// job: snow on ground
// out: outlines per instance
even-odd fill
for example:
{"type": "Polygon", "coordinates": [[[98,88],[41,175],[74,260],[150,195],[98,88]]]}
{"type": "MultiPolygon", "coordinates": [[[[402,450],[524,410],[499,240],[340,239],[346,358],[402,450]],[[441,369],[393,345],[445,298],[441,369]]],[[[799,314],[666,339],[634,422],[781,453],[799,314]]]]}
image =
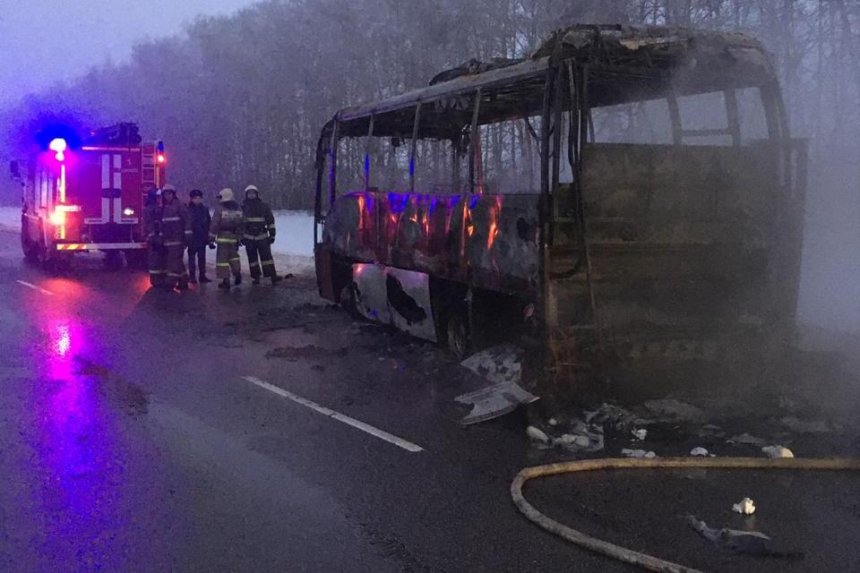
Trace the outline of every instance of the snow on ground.
{"type": "MultiPolygon", "coordinates": [[[[277,239],[273,247],[279,272],[283,273],[306,274],[313,271],[313,216],[310,212],[294,211],[276,211],[276,217],[277,239]]],[[[20,228],[20,207],[0,207],[0,228],[17,232],[20,228]]]]}
{"type": "Polygon", "coordinates": [[[12,207],[4,206],[0,208],[0,229],[19,231],[20,227],[21,207],[12,207]]]}

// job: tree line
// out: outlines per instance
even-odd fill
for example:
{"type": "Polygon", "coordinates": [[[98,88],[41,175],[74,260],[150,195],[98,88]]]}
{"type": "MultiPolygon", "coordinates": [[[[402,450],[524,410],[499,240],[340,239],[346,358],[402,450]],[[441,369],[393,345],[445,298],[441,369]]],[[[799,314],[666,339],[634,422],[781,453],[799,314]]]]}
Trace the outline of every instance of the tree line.
{"type": "Polygon", "coordinates": [[[229,16],[199,18],[177,36],[139,43],[127,62],[100,64],[76,80],[28,97],[18,105],[0,113],[3,147],[10,156],[29,126],[46,116],[68,117],[94,127],[121,121],[137,121],[145,138],[163,138],[168,151],[170,179],[181,189],[198,187],[212,193],[225,186],[240,188],[254,182],[277,208],[302,209],[311,206],[315,179],[314,156],[320,128],[341,107],[383,98],[425,84],[437,73],[472,58],[523,57],[536,48],[552,30],[575,23],[668,24],[750,32],[764,42],[776,57],[795,133],[811,137],[813,165],[826,166],[828,161],[860,165],[860,147],[853,141],[860,125],[860,2],[853,0],[414,0],[267,0],[229,16]]]}

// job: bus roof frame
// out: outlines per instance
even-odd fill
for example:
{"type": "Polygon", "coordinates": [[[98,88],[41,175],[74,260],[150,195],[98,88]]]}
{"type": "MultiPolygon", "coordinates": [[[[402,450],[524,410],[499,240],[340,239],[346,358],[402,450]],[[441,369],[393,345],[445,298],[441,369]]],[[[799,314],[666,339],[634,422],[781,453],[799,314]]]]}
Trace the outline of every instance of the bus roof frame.
{"type": "Polygon", "coordinates": [[[550,73],[571,61],[577,68],[588,68],[588,107],[593,108],[674,96],[693,95],[731,89],[774,86],[778,80],[770,56],[760,42],[746,35],[671,27],[589,26],[578,25],[556,32],[529,58],[492,64],[474,62],[439,75],[447,80],[378,101],[342,109],[324,126],[323,135],[331,135],[334,122],[339,123],[337,137],[367,137],[371,116],[374,120],[374,136],[412,138],[415,108],[422,103],[421,126],[418,133],[421,138],[457,139],[470,124],[475,93],[481,93],[481,111],[478,124],[484,124],[539,115],[543,106],[544,92],[550,73]]]}

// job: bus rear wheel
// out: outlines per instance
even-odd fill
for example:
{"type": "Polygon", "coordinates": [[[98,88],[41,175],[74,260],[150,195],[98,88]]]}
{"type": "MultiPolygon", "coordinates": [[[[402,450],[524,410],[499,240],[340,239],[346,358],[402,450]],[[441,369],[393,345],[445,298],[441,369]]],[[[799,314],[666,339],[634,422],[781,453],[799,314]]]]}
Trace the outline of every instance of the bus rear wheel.
{"type": "Polygon", "coordinates": [[[446,322],[447,345],[449,349],[459,360],[463,360],[469,355],[471,347],[471,342],[467,323],[462,312],[453,311],[448,316],[446,322]]]}

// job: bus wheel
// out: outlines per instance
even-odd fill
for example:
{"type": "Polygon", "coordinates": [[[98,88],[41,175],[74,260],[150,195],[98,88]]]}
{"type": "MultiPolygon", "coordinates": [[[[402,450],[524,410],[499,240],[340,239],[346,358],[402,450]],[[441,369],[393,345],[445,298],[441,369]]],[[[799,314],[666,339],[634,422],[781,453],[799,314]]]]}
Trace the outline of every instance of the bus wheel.
{"type": "Polygon", "coordinates": [[[342,308],[348,312],[351,316],[359,316],[357,309],[356,296],[354,286],[352,282],[350,282],[341,289],[339,296],[339,302],[342,308]]]}
{"type": "Polygon", "coordinates": [[[450,351],[460,360],[464,359],[469,355],[471,344],[467,323],[462,312],[453,311],[448,316],[446,321],[447,345],[450,351]]]}

